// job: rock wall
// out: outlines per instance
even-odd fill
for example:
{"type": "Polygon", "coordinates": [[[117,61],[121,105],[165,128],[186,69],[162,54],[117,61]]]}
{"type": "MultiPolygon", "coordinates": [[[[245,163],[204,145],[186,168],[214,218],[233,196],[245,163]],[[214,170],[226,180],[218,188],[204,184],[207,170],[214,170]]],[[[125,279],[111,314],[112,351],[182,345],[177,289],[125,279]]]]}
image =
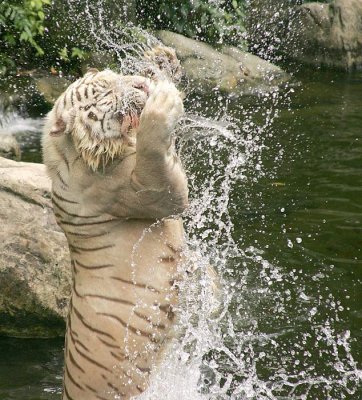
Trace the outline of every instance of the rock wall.
{"type": "Polygon", "coordinates": [[[67,307],[71,284],[70,263],[66,239],[56,224],[52,209],[50,198],[50,181],[46,175],[45,166],[38,164],[22,163],[0,158],[0,335],[5,335],[21,337],[48,337],[62,335],[65,327],[64,319],[67,313],[67,307]]]}

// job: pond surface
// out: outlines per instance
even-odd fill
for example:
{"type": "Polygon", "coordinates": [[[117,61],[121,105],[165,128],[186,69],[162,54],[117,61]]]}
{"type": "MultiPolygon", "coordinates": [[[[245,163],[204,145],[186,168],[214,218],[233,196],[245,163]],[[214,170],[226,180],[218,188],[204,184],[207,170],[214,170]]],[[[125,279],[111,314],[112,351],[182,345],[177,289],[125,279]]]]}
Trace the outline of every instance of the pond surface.
{"type": "MultiPolygon", "coordinates": [[[[230,257],[225,279],[233,290],[234,295],[229,305],[231,332],[223,334],[226,347],[245,364],[235,368],[227,357],[227,350],[211,352],[208,358],[219,366],[215,368],[223,377],[219,382],[230,387],[223,398],[244,399],[362,399],[362,392],[360,383],[362,356],[362,109],[362,73],[344,74],[306,71],[297,77],[303,84],[290,92],[291,102],[277,103],[278,117],[269,123],[261,141],[263,149],[253,162],[254,168],[244,170],[245,179],[235,181],[230,189],[229,212],[233,226],[232,237],[245,256],[230,257]],[[227,380],[232,374],[232,384],[227,380]]],[[[62,340],[23,340],[3,338],[0,342],[0,400],[22,400],[59,399],[62,364],[62,340]]],[[[263,112],[264,103],[259,99],[247,101],[227,100],[228,113],[236,119],[244,120],[246,114],[250,116],[250,121],[257,126],[265,120],[263,112]]],[[[194,160],[196,167],[188,166],[190,173],[204,169],[207,176],[207,163],[202,157],[194,160]]],[[[26,160],[39,160],[37,152],[31,151],[24,154],[26,160]]],[[[207,110],[204,103],[199,106],[212,116],[214,108],[210,99],[207,110]]],[[[255,129],[250,139],[254,145],[259,141],[255,129]]]]}

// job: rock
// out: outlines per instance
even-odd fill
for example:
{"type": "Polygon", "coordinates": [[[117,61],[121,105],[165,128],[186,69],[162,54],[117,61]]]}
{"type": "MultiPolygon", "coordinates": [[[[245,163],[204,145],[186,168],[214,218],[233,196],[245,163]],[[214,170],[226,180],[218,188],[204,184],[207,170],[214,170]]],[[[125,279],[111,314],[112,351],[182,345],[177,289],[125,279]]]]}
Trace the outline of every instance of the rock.
{"type": "Polygon", "coordinates": [[[268,0],[250,0],[248,8],[246,23],[251,50],[257,54],[268,59],[274,59],[281,56],[285,59],[294,60],[308,65],[329,67],[347,70],[362,68],[362,0],[335,0],[328,3],[312,2],[299,5],[297,0],[276,0],[272,2],[268,0]]]}
{"type": "Polygon", "coordinates": [[[205,93],[215,90],[229,94],[247,95],[276,90],[281,84],[287,82],[291,77],[279,68],[257,57],[233,47],[223,47],[220,52],[207,44],[190,39],[178,34],[167,31],[159,31],[158,36],[165,45],[175,48],[178,57],[185,73],[193,90],[197,92],[205,93]]]}
{"type": "Polygon", "coordinates": [[[50,181],[47,176],[43,165],[10,161],[0,157],[0,219],[1,223],[0,240],[0,335],[5,335],[23,337],[48,337],[62,335],[64,331],[71,283],[70,262],[67,244],[64,234],[60,230],[55,221],[50,200],[50,181]]]}
{"type": "Polygon", "coordinates": [[[291,80],[291,76],[279,67],[259,57],[248,52],[242,51],[236,47],[226,46],[220,50],[224,53],[234,58],[238,62],[240,67],[245,75],[250,77],[254,80],[258,87],[264,91],[268,91],[268,89],[282,86],[291,80]]]}
{"type": "Polygon", "coordinates": [[[16,160],[20,160],[21,156],[21,152],[20,147],[15,137],[11,135],[7,135],[1,134],[0,137],[0,157],[4,157],[10,159],[16,160]]]}
{"type": "Polygon", "coordinates": [[[291,56],[301,62],[318,66],[324,66],[337,68],[347,70],[362,68],[362,4],[361,0],[336,0],[329,4],[323,4],[314,2],[304,4],[298,8],[300,22],[296,28],[301,30],[298,36],[299,43],[289,48],[291,56]]]}

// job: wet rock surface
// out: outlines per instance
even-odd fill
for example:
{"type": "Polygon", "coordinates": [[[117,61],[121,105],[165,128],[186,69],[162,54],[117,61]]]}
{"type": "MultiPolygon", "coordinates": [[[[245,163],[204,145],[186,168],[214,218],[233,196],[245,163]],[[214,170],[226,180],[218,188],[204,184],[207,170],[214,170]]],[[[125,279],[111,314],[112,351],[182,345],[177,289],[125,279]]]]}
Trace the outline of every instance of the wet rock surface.
{"type": "Polygon", "coordinates": [[[56,224],[53,214],[50,199],[50,181],[46,175],[45,167],[40,164],[22,163],[0,158],[0,306],[0,335],[24,337],[48,337],[62,335],[65,327],[64,319],[66,315],[71,281],[69,254],[65,237],[56,224]]]}
{"type": "Polygon", "coordinates": [[[190,39],[178,34],[167,31],[159,31],[158,36],[165,45],[175,48],[176,52],[186,76],[193,90],[206,94],[210,91],[215,90],[228,94],[248,95],[255,94],[261,91],[272,91],[289,81],[290,75],[285,72],[278,67],[258,57],[233,47],[224,47],[219,51],[207,44],[190,39]]]}

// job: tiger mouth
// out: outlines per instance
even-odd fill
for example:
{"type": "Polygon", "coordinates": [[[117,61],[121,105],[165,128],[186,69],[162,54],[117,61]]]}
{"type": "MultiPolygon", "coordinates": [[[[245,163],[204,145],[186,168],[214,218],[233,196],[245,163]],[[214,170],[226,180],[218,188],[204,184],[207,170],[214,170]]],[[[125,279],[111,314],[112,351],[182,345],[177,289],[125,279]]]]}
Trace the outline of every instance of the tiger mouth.
{"type": "Polygon", "coordinates": [[[126,108],[125,112],[119,112],[120,123],[121,127],[120,130],[122,135],[127,135],[133,130],[137,129],[139,125],[140,119],[141,114],[150,95],[151,88],[148,83],[144,82],[133,86],[134,91],[133,95],[134,95],[133,99],[131,100],[126,108]]]}
{"type": "Polygon", "coordinates": [[[121,120],[121,135],[126,135],[131,131],[138,128],[141,113],[137,114],[132,113],[125,115],[121,120]]]}
{"type": "Polygon", "coordinates": [[[138,128],[143,107],[142,108],[142,109],[136,110],[138,111],[133,110],[120,116],[120,131],[121,135],[125,136],[129,134],[132,130],[134,130],[138,128]]]}
{"type": "Polygon", "coordinates": [[[133,86],[133,89],[135,89],[135,100],[131,103],[129,108],[126,113],[123,114],[120,121],[121,125],[121,135],[127,135],[133,130],[138,128],[141,114],[143,110],[150,95],[150,89],[151,91],[150,85],[145,82],[133,86]],[[137,93],[143,92],[142,101],[137,93]]]}

